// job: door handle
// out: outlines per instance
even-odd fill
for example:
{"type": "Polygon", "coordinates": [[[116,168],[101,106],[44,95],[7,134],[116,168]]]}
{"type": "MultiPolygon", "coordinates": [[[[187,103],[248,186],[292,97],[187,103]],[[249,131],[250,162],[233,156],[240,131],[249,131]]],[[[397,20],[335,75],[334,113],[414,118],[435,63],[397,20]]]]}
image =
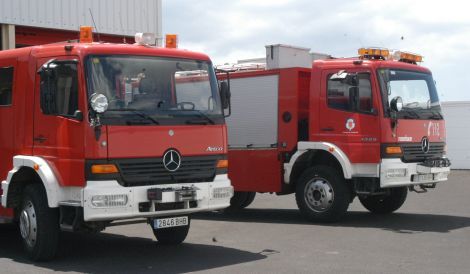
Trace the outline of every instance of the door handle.
{"type": "Polygon", "coordinates": [[[47,140],[47,138],[41,135],[39,136],[34,138],[33,140],[36,142],[42,143],[47,140]]]}
{"type": "Polygon", "coordinates": [[[321,128],[322,131],[334,131],[334,128],[330,127],[326,127],[328,128],[321,128]]]}

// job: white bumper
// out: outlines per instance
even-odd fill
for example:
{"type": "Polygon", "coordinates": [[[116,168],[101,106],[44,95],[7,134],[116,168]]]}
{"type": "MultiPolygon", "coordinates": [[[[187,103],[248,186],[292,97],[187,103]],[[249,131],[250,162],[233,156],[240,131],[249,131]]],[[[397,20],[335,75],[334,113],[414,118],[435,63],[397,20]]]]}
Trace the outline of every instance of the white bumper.
{"type": "Polygon", "coordinates": [[[226,174],[216,176],[213,182],[190,183],[184,184],[159,185],[132,187],[122,187],[118,182],[113,180],[107,181],[88,181],[86,186],[82,191],[82,206],[84,210],[84,221],[97,221],[153,217],[179,215],[202,211],[211,211],[225,208],[230,205],[230,199],[233,195],[233,188],[226,174]],[[180,202],[176,192],[168,189],[180,189],[184,187],[195,189],[193,200],[198,202],[196,207],[190,208],[189,200],[184,202],[184,209],[164,210],[155,211],[155,203],[167,204],[171,203],[180,202]],[[118,197],[113,206],[96,206],[96,203],[92,203],[93,198],[100,197],[118,197]],[[150,189],[166,189],[165,193],[160,201],[149,201],[147,191],[150,189]],[[150,207],[147,212],[141,212],[138,204],[150,202],[150,207]],[[128,197],[123,200],[122,197],[128,197]]]}
{"type": "Polygon", "coordinates": [[[450,172],[450,167],[427,167],[423,166],[418,163],[405,163],[400,160],[402,159],[382,159],[380,167],[380,186],[384,188],[424,184],[431,184],[446,181],[450,172]]]}

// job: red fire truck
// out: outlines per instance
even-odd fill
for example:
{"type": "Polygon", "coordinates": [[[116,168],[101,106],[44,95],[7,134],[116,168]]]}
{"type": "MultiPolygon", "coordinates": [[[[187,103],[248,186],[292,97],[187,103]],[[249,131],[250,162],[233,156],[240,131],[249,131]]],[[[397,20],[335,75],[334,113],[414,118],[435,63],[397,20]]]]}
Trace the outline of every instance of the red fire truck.
{"type": "Polygon", "coordinates": [[[405,201],[408,190],[423,192],[448,178],[450,162],[446,157],[445,126],[434,81],[429,70],[417,64],[423,60],[421,56],[404,52],[373,48],[359,49],[359,58],[329,58],[313,61],[308,49],[279,45],[267,46],[266,68],[260,69],[258,64],[238,65],[230,76],[233,112],[227,120],[229,131],[229,175],[236,192],[231,201],[231,209],[244,208],[252,202],[256,193],[295,194],[297,205],[304,216],[311,221],[336,221],[344,214],[355,197],[370,211],[376,213],[390,213],[400,208],[405,201]]]}
{"type": "MultiPolygon", "coordinates": [[[[183,242],[189,230],[191,213],[226,208],[233,194],[233,189],[227,176],[227,132],[223,110],[229,107],[229,91],[224,83],[219,87],[211,61],[206,55],[188,51],[150,46],[156,39],[148,34],[138,34],[134,45],[120,44],[68,42],[10,50],[0,52],[0,175],[2,179],[0,215],[0,223],[18,222],[25,250],[33,260],[45,260],[53,258],[57,249],[60,230],[73,231],[100,231],[109,226],[141,221],[149,223],[158,241],[163,244],[177,244],[183,242]]],[[[82,37],[92,37],[85,32],[82,37]]]]}

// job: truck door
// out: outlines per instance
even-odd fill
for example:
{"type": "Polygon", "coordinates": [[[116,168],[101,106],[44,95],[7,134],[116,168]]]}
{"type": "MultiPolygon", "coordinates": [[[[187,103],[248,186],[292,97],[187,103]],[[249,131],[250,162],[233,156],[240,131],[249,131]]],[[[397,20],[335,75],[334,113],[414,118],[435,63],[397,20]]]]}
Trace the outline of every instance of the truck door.
{"type": "Polygon", "coordinates": [[[64,56],[52,59],[48,58],[40,59],[37,64],[38,73],[36,74],[35,85],[34,121],[33,140],[33,155],[44,158],[52,168],[60,183],[65,186],[80,186],[84,184],[84,135],[85,123],[83,118],[84,102],[82,87],[82,76],[77,56],[64,56]]]}
{"type": "Polygon", "coordinates": [[[333,143],[343,150],[347,155],[352,163],[378,163],[380,160],[380,126],[378,114],[378,100],[373,92],[375,86],[375,81],[370,72],[366,71],[346,71],[352,75],[356,73],[357,77],[352,85],[352,82],[333,80],[329,78],[340,70],[327,70],[322,73],[320,102],[319,111],[319,135],[318,137],[321,141],[333,143]]]}
{"type": "MultiPolygon", "coordinates": [[[[8,171],[12,169],[12,158],[14,155],[15,139],[15,116],[13,104],[13,96],[18,102],[18,97],[15,93],[16,85],[14,80],[16,75],[18,74],[17,67],[17,62],[16,58],[6,59],[4,58],[0,60],[0,128],[3,130],[0,130],[0,177],[2,181],[7,178],[8,171]]],[[[4,208],[0,205],[0,224],[3,222],[9,222],[13,216],[13,210],[4,208]]],[[[1,198],[2,191],[0,186],[0,196],[1,198]]]]}
{"type": "Polygon", "coordinates": [[[16,75],[19,73],[16,66],[17,62],[16,58],[11,58],[9,59],[4,59],[0,60],[0,129],[0,150],[1,154],[0,163],[0,176],[3,180],[7,178],[8,171],[10,171],[12,167],[12,158],[14,155],[15,139],[14,135],[15,131],[15,122],[14,118],[15,114],[15,110],[13,106],[13,97],[15,97],[15,103],[21,99],[18,96],[14,91],[17,87],[14,80],[16,75]]]}

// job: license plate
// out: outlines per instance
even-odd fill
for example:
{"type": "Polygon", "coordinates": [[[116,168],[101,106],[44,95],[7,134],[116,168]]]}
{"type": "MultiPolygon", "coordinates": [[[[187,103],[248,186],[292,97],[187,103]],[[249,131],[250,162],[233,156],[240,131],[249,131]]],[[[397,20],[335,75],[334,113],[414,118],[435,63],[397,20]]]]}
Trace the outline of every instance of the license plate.
{"type": "Polygon", "coordinates": [[[433,174],[431,173],[427,174],[419,174],[414,176],[414,181],[420,182],[424,182],[433,181],[434,179],[433,174]]]}
{"type": "Polygon", "coordinates": [[[187,226],[188,224],[188,216],[183,216],[179,217],[175,217],[159,219],[154,219],[153,224],[154,229],[159,229],[173,227],[183,226],[187,226]]]}

